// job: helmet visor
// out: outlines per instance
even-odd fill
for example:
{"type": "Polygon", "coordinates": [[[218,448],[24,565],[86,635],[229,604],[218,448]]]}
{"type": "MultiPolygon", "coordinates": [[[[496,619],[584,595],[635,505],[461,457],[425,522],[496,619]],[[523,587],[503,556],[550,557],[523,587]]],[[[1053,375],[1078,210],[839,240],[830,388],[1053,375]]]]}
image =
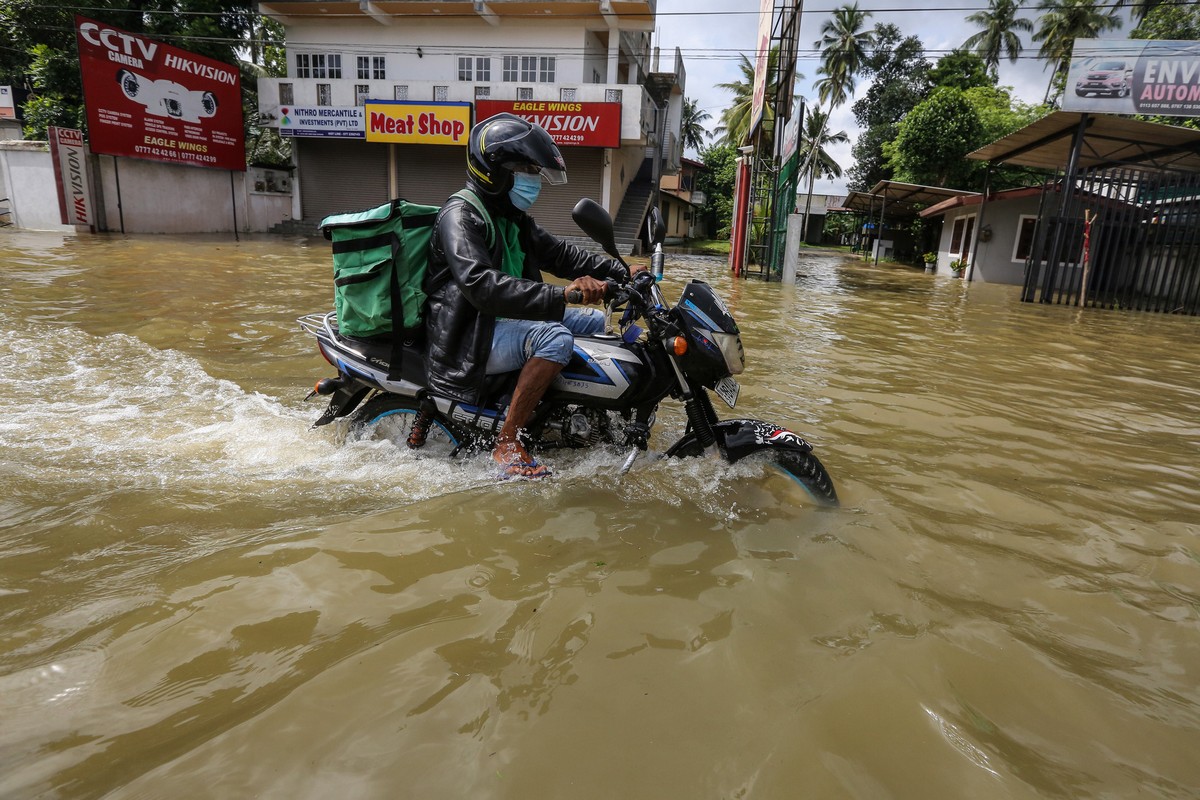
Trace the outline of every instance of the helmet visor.
{"type": "Polygon", "coordinates": [[[548,183],[552,185],[562,185],[568,182],[566,170],[562,169],[524,162],[509,162],[501,165],[511,171],[539,175],[548,183]]]}

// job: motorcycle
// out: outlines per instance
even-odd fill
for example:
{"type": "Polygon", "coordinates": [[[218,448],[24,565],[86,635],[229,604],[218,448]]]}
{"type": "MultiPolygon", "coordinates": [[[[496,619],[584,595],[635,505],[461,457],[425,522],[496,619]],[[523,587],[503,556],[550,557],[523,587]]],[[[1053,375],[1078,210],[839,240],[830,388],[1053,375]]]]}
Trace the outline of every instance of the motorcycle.
{"type": "MultiPolygon", "coordinates": [[[[665,229],[657,208],[650,216],[651,270],[636,273],[626,285],[609,282],[606,299],[609,315],[623,311],[617,331],[591,336],[576,336],[572,358],[542,398],[523,434],[528,447],[535,451],[606,446],[628,450],[619,472],[627,473],[640,453],[646,452],[660,402],[669,397],[682,403],[688,421],[684,433],[661,456],[679,458],[709,455],[733,463],[759,453],[795,481],[820,505],[838,505],[833,482],[807,440],[776,424],[752,419],[720,419],[708,394],[710,390],[732,410],[741,388],[733,376],[743,372],[745,359],[739,328],[719,296],[702,280],[689,280],[676,304],[669,306],[659,286],[665,259],[662,247],[665,229]]],[[[306,399],[328,395],[330,403],[313,428],[348,416],[350,431],[362,433],[385,424],[415,448],[438,440],[452,455],[491,449],[503,421],[517,373],[491,377],[480,405],[468,404],[427,390],[421,350],[405,343],[399,374],[390,374],[391,338],[359,339],[340,335],[334,312],[307,315],[297,320],[304,331],[315,337],[322,356],[339,371],[336,378],[322,378],[306,399]]],[[[611,216],[599,205],[585,197],[572,211],[574,222],[610,256],[625,264],[615,245],[611,216]]]]}

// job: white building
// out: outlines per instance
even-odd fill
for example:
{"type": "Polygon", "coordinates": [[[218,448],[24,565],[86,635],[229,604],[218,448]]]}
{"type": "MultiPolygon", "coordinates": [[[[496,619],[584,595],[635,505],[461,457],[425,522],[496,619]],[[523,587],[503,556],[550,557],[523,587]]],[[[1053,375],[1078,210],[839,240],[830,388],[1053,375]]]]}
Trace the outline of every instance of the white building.
{"type": "Polygon", "coordinates": [[[660,135],[655,128],[660,111],[665,114],[661,173],[679,169],[678,129],[685,77],[679,51],[664,73],[658,71],[651,45],[657,0],[552,0],[535,4],[518,0],[475,0],[471,2],[433,0],[375,1],[270,0],[259,4],[260,11],[286,27],[288,77],[259,80],[259,120],[292,138],[296,175],[292,216],[314,224],[327,214],[372,207],[395,197],[438,205],[465,184],[465,133],[472,123],[503,110],[538,119],[558,140],[568,167],[569,185],[545,188],[533,212],[542,226],[561,235],[578,233],[568,214],[578,197],[590,196],[607,208],[621,226],[634,230],[649,208],[660,135]]]}

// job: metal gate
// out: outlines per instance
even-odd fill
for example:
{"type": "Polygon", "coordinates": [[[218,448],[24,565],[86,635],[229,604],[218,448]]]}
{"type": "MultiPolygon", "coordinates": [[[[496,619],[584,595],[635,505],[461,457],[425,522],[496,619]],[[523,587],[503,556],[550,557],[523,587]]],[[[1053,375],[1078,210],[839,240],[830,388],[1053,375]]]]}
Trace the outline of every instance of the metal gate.
{"type": "Polygon", "coordinates": [[[1200,174],[1123,168],[1079,169],[1069,180],[1065,174],[1044,188],[1039,215],[1031,235],[1021,244],[1027,248],[1023,301],[1200,315],[1200,174]]]}

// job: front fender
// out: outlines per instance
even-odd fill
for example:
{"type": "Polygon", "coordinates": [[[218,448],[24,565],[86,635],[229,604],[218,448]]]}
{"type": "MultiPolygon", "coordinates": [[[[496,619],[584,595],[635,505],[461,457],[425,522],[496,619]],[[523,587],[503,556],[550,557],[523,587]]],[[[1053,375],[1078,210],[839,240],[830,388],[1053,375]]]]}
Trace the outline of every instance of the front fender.
{"type": "MultiPolygon", "coordinates": [[[[753,453],[764,450],[781,449],[809,453],[814,448],[798,434],[772,423],[750,419],[719,420],[713,427],[716,444],[726,461],[733,463],[753,453]]],[[[667,450],[666,457],[691,457],[701,455],[702,449],[696,436],[693,432],[684,435],[667,450]]]]}

